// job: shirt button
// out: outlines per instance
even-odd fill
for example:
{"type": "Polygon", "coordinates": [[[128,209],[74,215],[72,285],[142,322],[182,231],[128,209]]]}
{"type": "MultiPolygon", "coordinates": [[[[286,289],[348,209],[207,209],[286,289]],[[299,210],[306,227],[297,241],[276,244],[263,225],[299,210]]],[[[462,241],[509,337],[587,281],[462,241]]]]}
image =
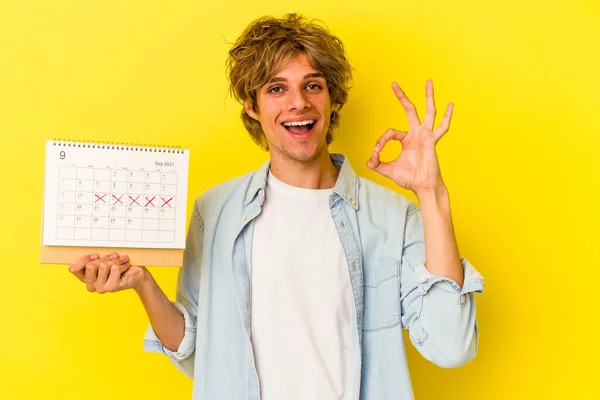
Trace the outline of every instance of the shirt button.
{"type": "Polygon", "coordinates": [[[249,356],[248,360],[248,364],[251,364],[252,362],[252,360],[249,356]]]}
{"type": "Polygon", "coordinates": [[[246,220],[247,218],[248,217],[244,214],[242,217],[243,220],[246,220]]]}
{"type": "Polygon", "coordinates": [[[350,203],[353,205],[356,205],[356,201],[353,199],[351,201],[350,199],[350,203]]]}
{"type": "Polygon", "coordinates": [[[421,269],[417,269],[415,272],[415,277],[418,283],[423,284],[427,282],[428,278],[429,278],[427,273],[421,269]]]}

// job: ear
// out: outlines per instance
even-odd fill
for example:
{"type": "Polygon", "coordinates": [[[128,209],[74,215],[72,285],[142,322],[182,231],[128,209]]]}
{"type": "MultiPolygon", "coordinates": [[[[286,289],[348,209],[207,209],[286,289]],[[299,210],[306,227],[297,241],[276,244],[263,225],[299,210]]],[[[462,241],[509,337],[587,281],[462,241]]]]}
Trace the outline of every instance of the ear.
{"type": "Polygon", "coordinates": [[[257,114],[253,109],[248,101],[244,101],[244,107],[247,114],[252,118],[258,121],[259,119],[257,114]]]}
{"type": "Polygon", "coordinates": [[[330,115],[331,117],[331,121],[329,122],[334,122],[334,121],[339,115],[339,111],[341,107],[338,105],[336,104],[331,107],[331,111],[330,115]]]}

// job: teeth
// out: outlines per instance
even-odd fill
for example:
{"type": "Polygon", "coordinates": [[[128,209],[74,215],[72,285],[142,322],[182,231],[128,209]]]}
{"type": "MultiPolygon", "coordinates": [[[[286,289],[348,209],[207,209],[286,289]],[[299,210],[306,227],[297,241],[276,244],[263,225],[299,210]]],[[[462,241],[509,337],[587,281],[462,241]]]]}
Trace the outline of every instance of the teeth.
{"type": "Polygon", "coordinates": [[[301,126],[311,124],[315,123],[314,122],[314,120],[306,120],[306,121],[288,122],[283,123],[284,126],[301,126]]]}

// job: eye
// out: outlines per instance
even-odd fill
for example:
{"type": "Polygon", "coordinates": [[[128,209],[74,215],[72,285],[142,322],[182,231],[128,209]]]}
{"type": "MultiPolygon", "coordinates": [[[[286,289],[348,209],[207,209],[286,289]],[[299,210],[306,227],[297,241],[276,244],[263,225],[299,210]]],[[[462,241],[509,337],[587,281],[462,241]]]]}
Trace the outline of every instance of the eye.
{"type": "Polygon", "coordinates": [[[317,90],[321,89],[321,86],[319,84],[313,83],[314,84],[310,84],[306,87],[310,90],[317,90]]]}
{"type": "Polygon", "coordinates": [[[276,86],[268,90],[269,93],[272,93],[277,94],[282,93],[283,89],[283,88],[279,86],[276,86]]]}

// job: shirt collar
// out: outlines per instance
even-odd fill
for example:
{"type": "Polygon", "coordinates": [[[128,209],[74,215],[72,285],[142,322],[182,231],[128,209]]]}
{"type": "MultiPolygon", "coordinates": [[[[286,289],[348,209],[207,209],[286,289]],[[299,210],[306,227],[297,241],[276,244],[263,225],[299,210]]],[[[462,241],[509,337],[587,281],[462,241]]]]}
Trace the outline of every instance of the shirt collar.
{"type": "MultiPolygon", "coordinates": [[[[334,195],[338,195],[348,203],[353,209],[358,209],[358,197],[359,181],[358,176],[354,171],[350,163],[343,154],[330,153],[330,157],[333,163],[340,171],[334,190],[334,195]]],[[[247,193],[244,205],[251,203],[258,194],[261,205],[264,199],[264,193],[271,160],[267,160],[253,175],[247,193]]]]}

